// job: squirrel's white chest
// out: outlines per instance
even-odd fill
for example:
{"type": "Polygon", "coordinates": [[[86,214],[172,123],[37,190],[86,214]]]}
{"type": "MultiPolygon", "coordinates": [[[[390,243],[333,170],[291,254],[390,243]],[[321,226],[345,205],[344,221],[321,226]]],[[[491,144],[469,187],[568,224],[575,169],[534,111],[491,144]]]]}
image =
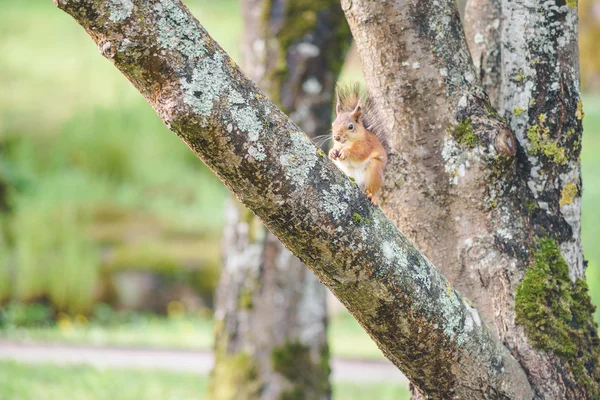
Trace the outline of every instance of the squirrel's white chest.
{"type": "Polygon", "coordinates": [[[364,161],[360,162],[352,161],[348,159],[341,161],[338,159],[333,162],[348,176],[354,179],[360,188],[365,188],[365,171],[370,160],[370,157],[364,161]]]}

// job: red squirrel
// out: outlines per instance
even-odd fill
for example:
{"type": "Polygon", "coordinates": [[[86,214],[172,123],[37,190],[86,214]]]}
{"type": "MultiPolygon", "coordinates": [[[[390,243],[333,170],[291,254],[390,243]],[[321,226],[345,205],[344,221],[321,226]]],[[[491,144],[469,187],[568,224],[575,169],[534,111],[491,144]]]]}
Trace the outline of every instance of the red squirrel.
{"type": "Polygon", "coordinates": [[[377,128],[377,120],[372,103],[360,87],[357,85],[353,86],[336,88],[336,117],[332,125],[332,137],[335,144],[329,153],[329,158],[347,175],[352,178],[366,194],[370,201],[374,204],[378,204],[375,197],[383,185],[384,171],[387,161],[387,152],[376,134],[377,128]]]}

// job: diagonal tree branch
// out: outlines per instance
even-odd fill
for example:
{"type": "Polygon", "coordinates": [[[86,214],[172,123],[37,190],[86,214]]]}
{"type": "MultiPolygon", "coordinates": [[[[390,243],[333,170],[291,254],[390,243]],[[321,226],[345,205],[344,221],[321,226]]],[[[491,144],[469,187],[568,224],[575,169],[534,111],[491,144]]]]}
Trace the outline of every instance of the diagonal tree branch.
{"type": "Polygon", "coordinates": [[[456,292],[442,275],[385,216],[381,210],[374,208],[358,189],[300,131],[282,112],[262,95],[182,4],[175,0],[55,0],[59,8],[73,16],[95,41],[103,55],[110,59],[144,96],[163,120],[220,178],[234,194],[264,222],[266,226],[332,290],[390,359],[425,393],[435,398],[531,398],[532,394],[524,372],[502,344],[493,338],[474,308],[456,292]]]}

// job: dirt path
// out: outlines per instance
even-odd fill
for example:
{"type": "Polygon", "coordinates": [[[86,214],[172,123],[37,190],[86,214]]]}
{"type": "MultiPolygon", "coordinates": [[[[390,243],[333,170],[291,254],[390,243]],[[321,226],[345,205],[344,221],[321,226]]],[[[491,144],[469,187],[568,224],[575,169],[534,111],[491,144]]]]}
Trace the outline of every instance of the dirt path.
{"type": "MultiPolygon", "coordinates": [[[[90,365],[101,368],[133,368],[156,369],[189,372],[201,374],[208,374],[212,368],[214,360],[212,353],[203,351],[191,350],[153,349],[141,348],[97,347],[51,344],[35,344],[0,341],[0,359],[17,361],[27,363],[80,364],[90,365]]],[[[348,359],[332,358],[332,378],[337,381],[381,382],[386,381],[407,382],[406,378],[388,361],[379,361],[348,359]]]]}

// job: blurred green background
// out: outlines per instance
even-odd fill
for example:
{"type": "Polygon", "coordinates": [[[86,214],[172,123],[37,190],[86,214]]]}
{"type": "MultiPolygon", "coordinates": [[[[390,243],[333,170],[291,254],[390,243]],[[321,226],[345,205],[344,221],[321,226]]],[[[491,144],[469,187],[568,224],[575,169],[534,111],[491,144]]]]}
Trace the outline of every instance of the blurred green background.
{"type": "MultiPolygon", "coordinates": [[[[211,298],[218,279],[221,230],[226,189],[174,134],[169,132],[142,97],[99,52],[81,28],[49,0],[0,0],[0,305],[0,340],[58,342],[130,346],[149,346],[209,349],[212,345],[211,298]]],[[[0,399],[43,398],[196,398],[205,388],[205,380],[183,374],[127,371],[132,378],[115,385],[129,388],[117,396],[103,386],[103,382],[117,382],[122,372],[51,366],[28,366],[0,361],[0,399]],[[144,383],[150,379],[156,387],[151,397],[144,383]],[[85,385],[99,389],[86,394],[85,385]],[[74,380],[86,383],[74,386],[74,380]]],[[[594,302],[600,304],[600,156],[600,96],[591,92],[584,95],[583,192],[583,236],[585,255],[589,261],[588,280],[594,302]]],[[[186,4],[230,55],[238,59],[242,23],[237,0],[185,0],[186,4]]],[[[342,311],[332,318],[330,334],[334,356],[381,358],[380,352],[353,319],[342,311]]],[[[406,389],[393,385],[336,387],[336,399],[395,398],[406,395],[406,389]]],[[[350,60],[344,73],[345,79],[360,79],[360,68],[355,58],[350,60]]],[[[599,53],[585,38],[586,53],[599,53]]],[[[584,71],[593,77],[593,56],[584,71]]]]}

